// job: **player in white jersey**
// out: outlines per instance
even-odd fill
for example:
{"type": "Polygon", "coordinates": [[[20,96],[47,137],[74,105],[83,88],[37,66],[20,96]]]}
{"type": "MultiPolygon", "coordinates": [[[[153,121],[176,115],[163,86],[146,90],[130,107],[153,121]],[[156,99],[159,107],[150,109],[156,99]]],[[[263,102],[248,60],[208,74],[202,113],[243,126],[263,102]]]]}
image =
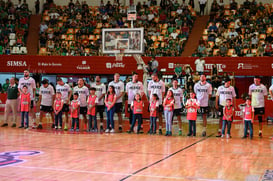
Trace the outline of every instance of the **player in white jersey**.
{"type": "Polygon", "coordinates": [[[34,105],[34,97],[36,88],[36,84],[34,79],[33,78],[29,76],[29,70],[24,70],[24,77],[20,78],[18,85],[18,89],[21,95],[23,93],[22,90],[22,89],[25,84],[28,88],[29,94],[30,92],[31,100],[31,108],[30,112],[32,116],[33,122],[33,126],[31,127],[36,128],[36,123],[35,121],[36,115],[33,109],[34,105]]]}
{"type": "Polygon", "coordinates": [[[142,82],[138,81],[138,73],[134,72],[132,75],[132,81],[128,82],[126,85],[126,91],[128,98],[128,111],[130,115],[129,118],[129,122],[131,125],[132,121],[133,113],[131,107],[131,105],[134,100],[135,95],[138,93],[141,95],[141,98],[144,94],[143,86],[142,82]]]}
{"type": "Polygon", "coordinates": [[[68,84],[64,83],[62,79],[61,78],[57,78],[56,92],[60,92],[62,95],[62,99],[64,103],[63,105],[62,112],[66,113],[65,114],[65,123],[64,130],[66,131],[69,129],[67,128],[68,122],[68,118],[69,108],[70,100],[72,93],[71,87],[68,84]]]}
{"type": "Polygon", "coordinates": [[[105,108],[104,103],[104,99],[106,92],[106,86],[102,83],[101,82],[101,78],[98,74],[95,78],[95,80],[96,82],[91,84],[91,88],[92,87],[96,88],[96,95],[98,99],[98,103],[96,105],[96,116],[98,112],[100,116],[100,132],[101,132],[105,131],[103,129],[103,113],[105,108]]]}
{"type": "Polygon", "coordinates": [[[86,116],[87,112],[87,98],[89,95],[89,89],[84,85],[84,81],[83,78],[79,78],[78,80],[78,84],[73,90],[73,94],[76,93],[78,93],[79,94],[78,99],[80,102],[80,114],[82,114],[84,122],[84,129],[87,130],[87,120],[86,116]]]}
{"type": "Polygon", "coordinates": [[[123,107],[122,105],[124,104],[122,104],[124,93],[124,84],[123,82],[118,79],[120,79],[120,75],[119,73],[115,73],[114,76],[114,81],[110,82],[109,85],[109,86],[113,86],[115,88],[116,100],[115,107],[115,111],[118,115],[119,127],[119,131],[122,132],[122,111],[123,107]]]}
{"type": "Polygon", "coordinates": [[[158,113],[159,121],[159,134],[162,135],[162,113],[163,111],[162,100],[164,96],[165,92],[165,83],[161,80],[159,80],[158,75],[155,73],[152,74],[152,80],[149,82],[148,87],[148,91],[150,100],[151,102],[152,95],[156,93],[159,98],[159,115],[158,113]]]}
{"type": "MultiPolygon", "coordinates": [[[[39,124],[37,128],[38,129],[42,129],[42,120],[45,113],[50,113],[51,115],[52,120],[54,123],[54,121],[53,105],[55,97],[55,93],[54,89],[49,83],[47,79],[44,79],[42,82],[42,86],[40,87],[39,96],[39,101],[38,101],[40,105],[40,119],[39,124]]],[[[52,128],[54,128],[54,124],[53,123],[52,128]]]]}
{"type": "Polygon", "coordinates": [[[267,99],[267,93],[268,95],[267,88],[262,84],[261,83],[261,79],[259,76],[255,76],[253,84],[249,86],[249,96],[251,96],[251,104],[254,108],[254,115],[256,115],[258,116],[259,124],[259,136],[262,137],[262,126],[263,116],[265,112],[265,102],[264,104],[266,97],[267,99]]]}
{"type": "Polygon", "coordinates": [[[272,101],[273,101],[273,83],[269,89],[269,93],[272,101]]]}
{"type": "Polygon", "coordinates": [[[225,78],[227,79],[224,79],[224,85],[218,87],[216,94],[216,104],[215,106],[217,110],[218,108],[219,116],[219,126],[218,133],[217,137],[221,137],[222,120],[223,116],[223,109],[226,105],[226,101],[227,99],[231,99],[232,101],[232,105],[236,106],[236,94],[233,86],[230,86],[230,82],[231,82],[229,78],[225,78]]]}
{"type": "Polygon", "coordinates": [[[196,95],[196,97],[200,104],[200,110],[202,115],[203,121],[203,130],[202,135],[203,137],[206,136],[207,117],[207,115],[209,111],[209,105],[208,107],[209,100],[212,94],[212,88],[211,84],[206,81],[206,77],[205,75],[201,75],[200,77],[200,81],[197,82],[194,86],[194,91],[196,95]]]}
{"type": "Polygon", "coordinates": [[[176,116],[178,121],[179,127],[179,136],[182,136],[182,127],[181,114],[182,108],[183,94],[183,90],[179,87],[178,86],[178,81],[177,79],[173,79],[172,82],[172,87],[168,89],[171,90],[173,92],[174,100],[175,98],[173,119],[175,115],[176,116]]]}

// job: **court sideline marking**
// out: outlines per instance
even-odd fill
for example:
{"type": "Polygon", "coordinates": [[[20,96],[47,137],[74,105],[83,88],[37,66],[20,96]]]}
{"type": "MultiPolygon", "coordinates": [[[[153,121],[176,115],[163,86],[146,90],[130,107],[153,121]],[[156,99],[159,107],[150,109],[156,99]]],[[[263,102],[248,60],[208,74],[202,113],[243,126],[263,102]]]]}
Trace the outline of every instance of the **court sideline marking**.
{"type": "Polygon", "coordinates": [[[140,172],[149,168],[165,160],[166,160],[171,157],[191,147],[205,140],[214,135],[215,134],[212,134],[195,142],[171,154],[155,162],[148,165],[147,166],[142,168],[127,176],[121,179],[120,181],[123,181],[129,178],[134,175],[135,175],[140,172]]]}

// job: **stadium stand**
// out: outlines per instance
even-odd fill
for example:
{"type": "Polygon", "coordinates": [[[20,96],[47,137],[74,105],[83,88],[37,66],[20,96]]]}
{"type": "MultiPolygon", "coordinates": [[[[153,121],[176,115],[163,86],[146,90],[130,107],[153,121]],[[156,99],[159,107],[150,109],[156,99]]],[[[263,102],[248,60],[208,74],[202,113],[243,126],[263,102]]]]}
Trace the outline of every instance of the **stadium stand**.
{"type": "MultiPolygon", "coordinates": [[[[54,5],[50,7],[47,6],[43,11],[42,22],[40,28],[40,33],[39,54],[42,55],[83,56],[102,55],[101,50],[101,32],[102,28],[126,28],[131,27],[131,23],[127,19],[127,6],[121,6],[115,2],[112,5],[109,1],[106,5],[102,4],[99,6],[90,6],[84,1],[81,5],[78,1],[75,4],[70,2],[67,6],[58,6],[54,5]]],[[[170,4],[162,4],[159,6],[152,6],[148,7],[145,3],[138,3],[136,7],[138,14],[137,19],[134,24],[134,27],[145,27],[145,56],[152,56],[180,56],[194,22],[196,14],[194,10],[191,7],[184,3],[180,4],[176,1],[174,3],[170,2],[170,4]]]]}
{"type": "Polygon", "coordinates": [[[28,5],[25,0],[23,2],[20,0],[16,6],[10,1],[4,2],[6,1],[0,1],[0,15],[1,13],[0,20],[0,55],[5,54],[27,54],[26,42],[27,34],[28,36],[29,18],[31,14],[29,10],[28,5]]]}

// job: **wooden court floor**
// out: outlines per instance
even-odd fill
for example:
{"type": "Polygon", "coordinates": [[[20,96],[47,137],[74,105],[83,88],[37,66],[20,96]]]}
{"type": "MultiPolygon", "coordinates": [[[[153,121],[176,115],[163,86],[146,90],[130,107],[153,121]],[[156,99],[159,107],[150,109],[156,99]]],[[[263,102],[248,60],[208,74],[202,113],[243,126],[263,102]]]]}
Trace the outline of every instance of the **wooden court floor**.
{"type": "MultiPolygon", "coordinates": [[[[248,180],[261,180],[266,170],[273,170],[273,140],[270,138],[273,133],[273,126],[265,124],[264,126],[262,139],[258,138],[258,124],[254,126],[254,140],[245,140],[241,139],[243,128],[242,122],[235,122],[232,126],[232,139],[220,138],[216,138],[217,126],[213,120],[209,120],[207,132],[208,136],[204,138],[200,136],[201,126],[199,121],[197,129],[199,133],[197,137],[186,137],[188,123],[183,122],[183,136],[176,136],[168,137],[157,135],[117,133],[113,134],[91,134],[82,132],[78,134],[72,134],[68,132],[58,131],[54,131],[48,128],[41,131],[33,130],[24,130],[10,127],[0,128],[0,180],[9,181],[14,180],[18,181],[33,180],[49,181],[62,180],[68,181],[95,180],[115,181],[116,180],[148,180],[190,180],[213,181],[229,180],[233,181],[248,180]]],[[[149,122],[144,121],[144,130],[147,131],[149,122]]],[[[125,131],[128,127],[128,121],[125,121],[125,131]]],[[[174,125],[174,132],[177,132],[177,125],[174,125]]]]}

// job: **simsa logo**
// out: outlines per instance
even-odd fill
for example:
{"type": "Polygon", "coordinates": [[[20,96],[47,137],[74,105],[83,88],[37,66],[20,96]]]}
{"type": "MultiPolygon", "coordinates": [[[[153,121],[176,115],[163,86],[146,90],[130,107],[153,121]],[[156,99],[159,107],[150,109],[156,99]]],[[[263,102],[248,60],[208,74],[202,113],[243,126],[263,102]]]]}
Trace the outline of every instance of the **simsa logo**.
{"type": "Polygon", "coordinates": [[[26,61],[7,61],[7,66],[16,66],[21,67],[25,66],[26,68],[27,64],[26,61]]]}

